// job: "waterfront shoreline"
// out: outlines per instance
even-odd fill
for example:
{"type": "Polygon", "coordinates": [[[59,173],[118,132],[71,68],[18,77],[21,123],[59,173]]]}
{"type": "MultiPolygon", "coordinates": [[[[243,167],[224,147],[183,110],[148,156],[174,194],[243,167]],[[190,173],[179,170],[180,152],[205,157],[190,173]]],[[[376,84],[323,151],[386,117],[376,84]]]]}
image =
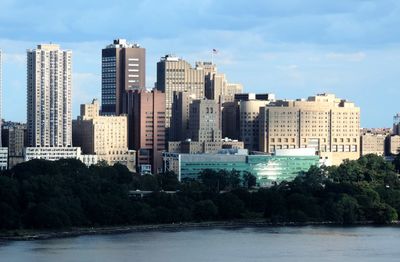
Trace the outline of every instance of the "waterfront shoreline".
{"type": "Polygon", "coordinates": [[[0,241],[21,241],[40,240],[66,238],[82,236],[97,235],[104,235],[123,234],[139,232],[160,231],[175,231],[191,229],[229,229],[251,227],[263,227],[308,226],[338,226],[342,227],[351,226],[396,226],[400,225],[400,221],[395,221],[389,224],[383,225],[378,225],[368,221],[359,222],[352,225],[345,225],[332,222],[306,222],[302,223],[296,222],[289,222],[273,223],[262,220],[234,220],[232,221],[221,221],[199,222],[191,222],[167,224],[146,224],[142,225],[120,226],[102,227],[80,228],[72,228],[61,230],[14,230],[0,233],[0,241]]]}

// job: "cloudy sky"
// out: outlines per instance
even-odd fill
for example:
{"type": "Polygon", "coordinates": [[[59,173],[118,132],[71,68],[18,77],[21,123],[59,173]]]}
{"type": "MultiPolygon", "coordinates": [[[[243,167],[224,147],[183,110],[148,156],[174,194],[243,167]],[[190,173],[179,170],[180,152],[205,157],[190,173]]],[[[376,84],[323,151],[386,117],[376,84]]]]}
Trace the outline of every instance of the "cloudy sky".
{"type": "Polygon", "coordinates": [[[0,0],[0,47],[3,51],[3,116],[6,120],[26,121],[26,49],[33,48],[40,43],[51,42],[61,44],[63,49],[71,49],[73,53],[73,116],[78,114],[79,104],[88,102],[95,97],[100,98],[101,85],[100,78],[101,49],[115,38],[124,38],[141,44],[147,51],[147,86],[153,87],[156,75],[156,63],[161,56],[170,53],[176,54],[192,63],[198,60],[211,60],[210,50],[216,48],[219,52],[214,59],[220,72],[226,73],[229,81],[243,83],[246,92],[274,92],[278,98],[299,98],[323,92],[331,92],[356,103],[362,110],[362,127],[387,127],[392,125],[392,116],[400,110],[400,90],[399,86],[400,68],[400,0],[337,0],[333,1],[311,0],[217,0],[187,1],[181,0],[133,0],[93,1],[71,0],[67,1],[45,0],[38,1],[24,0],[0,0]]]}

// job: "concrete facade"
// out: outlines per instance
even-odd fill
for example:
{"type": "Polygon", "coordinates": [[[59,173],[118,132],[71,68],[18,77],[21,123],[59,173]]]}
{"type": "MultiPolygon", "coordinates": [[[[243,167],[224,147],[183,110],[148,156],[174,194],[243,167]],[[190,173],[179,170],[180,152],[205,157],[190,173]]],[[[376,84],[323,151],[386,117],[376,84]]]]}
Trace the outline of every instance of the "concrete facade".
{"type": "Polygon", "coordinates": [[[260,150],[267,153],[273,153],[276,149],[305,148],[315,148],[321,158],[330,158],[333,165],[339,165],[345,159],[355,160],[359,158],[360,154],[360,108],[355,106],[355,104],[342,99],[337,98],[332,94],[322,94],[310,97],[306,100],[284,101],[278,101],[260,109],[260,150]]]}
{"type": "Polygon", "coordinates": [[[62,159],[77,159],[81,161],[88,166],[98,163],[97,155],[83,155],[80,147],[26,147],[24,150],[24,161],[29,161],[35,159],[42,159],[50,161],[54,161],[62,159]]]}
{"type": "Polygon", "coordinates": [[[392,135],[387,138],[387,150],[386,154],[389,155],[396,155],[400,153],[400,135],[392,135]]]}
{"type": "Polygon", "coordinates": [[[190,106],[193,101],[196,100],[196,95],[186,91],[182,92],[174,92],[172,108],[173,115],[172,113],[171,121],[169,141],[182,141],[190,138],[189,130],[189,126],[190,106]]]}
{"type": "Polygon", "coordinates": [[[130,171],[135,171],[136,156],[134,151],[128,150],[128,118],[126,115],[116,116],[112,115],[108,116],[103,116],[99,115],[100,105],[96,99],[90,104],[85,104],[81,105],[81,113],[76,120],[73,121],[73,140],[74,146],[81,146],[83,154],[97,155],[99,161],[105,161],[110,165],[117,163],[127,166],[130,171]]]}
{"type": "Polygon", "coordinates": [[[162,171],[162,152],[165,151],[166,144],[165,133],[165,94],[155,89],[151,91],[143,90],[136,90],[128,93],[129,97],[128,99],[129,103],[128,110],[129,133],[128,135],[129,149],[136,150],[137,154],[137,167],[139,171],[142,170],[150,171],[154,174],[162,171]]]}
{"type": "Polygon", "coordinates": [[[228,82],[225,74],[214,71],[210,73],[205,76],[205,95],[207,99],[214,100],[221,104],[228,102],[233,102],[235,94],[242,93],[243,91],[243,86],[240,84],[230,83],[228,82]]]}
{"type": "Polygon", "coordinates": [[[0,147],[0,170],[7,170],[8,168],[8,148],[6,147],[0,147]]]}
{"type": "Polygon", "coordinates": [[[59,46],[54,44],[43,44],[37,46],[37,49],[27,51],[27,121],[28,145],[38,147],[59,147],[72,145],[72,118],[71,109],[72,103],[71,99],[72,83],[72,52],[68,51],[60,50],[59,46]]]}
{"type": "Polygon", "coordinates": [[[391,135],[391,130],[388,128],[383,128],[375,129],[377,128],[369,129],[363,128],[362,130],[361,128],[360,147],[360,155],[363,156],[369,154],[375,154],[380,156],[384,156],[386,152],[385,149],[386,149],[386,145],[387,137],[391,135]]]}
{"type": "Polygon", "coordinates": [[[189,109],[189,128],[188,133],[193,141],[205,142],[209,142],[220,141],[222,136],[220,126],[220,114],[219,105],[214,100],[202,99],[200,100],[195,100],[190,104],[189,109]]]}
{"type": "Polygon", "coordinates": [[[194,95],[198,99],[203,99],[205,96],[205,76],[209,73],[216,71],[215,65],[207,62],[197,62],[195,67],[193,67],[186,61],[172,55],[165,55],[157,64],[157,79],[156,88],[165,93],[166,121],[166,128],[169,129],[171,125],[172,112],[172,108],[174,92],[182,92],[186,91],[194,95]]]}
{"type": "Polygon", "coordinates": [[[173,153],[198,154],[201,153],[216,153],[223,149],[244,149],[244,145],[241,141],[226,139],[222,139],[221,141],[207,142],[192,141],[188,140],[189,141],[169,142],[168,145],[168,152],[173,153]]]}
{"type": "Polygon", "coordinates": [[[259,120],[260,108],[267,105],[272,102],[268,100],[244,100],[239,102],[239,124],[240,122],[239,128],[240,134],[239,139],[244,142],[244,147],[250,151],[258,151],[262,150],[259,144],[259,120]]]}
{"type": "Polygon", "coordinates": [[[24,162],[24,148],[27,143],[27,133],[26,124],[11,122],[5,122],[2,127],[2,136],[3,146],[8,148],[8,168],[11,168],[17,164],[24,162]]]}

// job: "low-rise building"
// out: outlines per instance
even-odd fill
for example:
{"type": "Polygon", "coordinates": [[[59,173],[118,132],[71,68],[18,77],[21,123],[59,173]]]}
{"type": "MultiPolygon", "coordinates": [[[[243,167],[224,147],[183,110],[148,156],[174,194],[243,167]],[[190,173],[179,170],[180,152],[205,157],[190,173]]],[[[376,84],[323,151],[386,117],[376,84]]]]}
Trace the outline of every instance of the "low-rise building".
{"type": "Polygon", "coordinates": [[[0,170],[4,170],[8,169],[8,148],[6,147],[0,147],[0,170]]]}
{"type": "Polygon", "coordinates": [[[42,159],[51,161],[55,161],[61,159],[78,159],[78,158],[81,154],[81,148],[79,147],[26,147],[24,150],[24,161],[29,161],[35,159],[42,159]]]}
{"type": "Polygon", "coordinates": [[[266,187],[284,181],[292,181],[301,171],[306,171],[313,165],[318,166],[320,159],[317,155],[309,153],[305,153],[305,155],[298,154],[292,151],[292,153],[278,152],[278,155],[249,155],[240,153],[239,149],[235,155],[224,150],[224,154],[192,154],[164,153],[164,165],[165,171],[172,171],[176,173],[180,181],[191,180],[197,179],[201,171],[208,169],[217,170],[238,171],[242,174],[248,172],[257,177],[257,186],[266,187]]]}
{"type": "Polygon", "coordinates": [[[387,144],[386,155],[396,155],[400,153],[400,135],[392,135],[387,138],[387,144]]]}
{"type": "Polygon", "coordinates": [[[117,163],[127,166],[130,171],[135,171],[135,160],[136,154],[134,150],[128,150],[128,121],[127,116],[101,116],[99,113],[100,106],[98,100],[93,100],[91,104],[85,104],[81,105],[81,114],[77,119],[73,121],[73,142],[74,146],[81,146],[83,154],[93,155],[97,155],[99,161],[104,161],[110,165],[117,163]]]}
{"type": "Polygon", "coordinates": [[[360,150],[361,148],[361,156],[363,156],[369,154],[375,154],[379,156],[384,156],[385,154],[385,145],[386,135],[380,134],[366,133],[362,133],[360,141],[361,145],[360,150]]]}
{"type": "Polygon", "coordinates": [[[27,129],[26,124],[8,121],[3,124],[2,129],[2,147],[8,147],[8,168],[11,168],[17,164],[24,162],[24,147],[26,146],[27,136],[27,129]]]}
{"type": "Polygon", "coordinates": [[[77,159],[84,163],[85,165],[89,166],[95,164],[97,164],[99,160],[97,155],[83,155],[80,147],[26,147],[24,150],[24,161],[29,161],[35,159],[41,159],[51,161],[56,161],[62,159],[77,159]]]}
{"type": "Polygon", "coordinates": [[[222,149],[244,149],[244,143],[237,140],[233,140],[226,138],[219,141],[209,142],[203,142],[187,140],[186,141],[170,142],[168,144],[168,152],[173,153],[199,154],[203,153],[207,153],[211,154],[216,153],[222,149]]]}

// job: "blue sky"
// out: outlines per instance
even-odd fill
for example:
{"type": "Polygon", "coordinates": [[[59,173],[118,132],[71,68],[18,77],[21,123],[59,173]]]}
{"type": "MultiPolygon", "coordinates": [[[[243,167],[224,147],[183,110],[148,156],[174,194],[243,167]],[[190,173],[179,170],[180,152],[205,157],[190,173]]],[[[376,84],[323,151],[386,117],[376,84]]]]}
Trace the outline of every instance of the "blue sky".
{"type": "Polygon", "coordinates": [[[210,51],[214,48],[220,51],[214,59],[220,72],[226,73],[229,81],[243,83],[246,92],[274,92],[278,98],[299,98],[323,92],[331,92],[354,102],[361,107],[363,127],[387,127],[392,125],[392,116],[400,110],[400,79],[400,0],[337,0],[333,1],[313,0],[290,0],[236,1],[220,0],[185,1],[181,0],[85,1],[80,0],[56,1],[0,0],[0,47],[3,51],[3,117],[7,120],[26,121],[26,50],[44,42],[53,42],[73,51],[73,117],[78,114],[79,104],[91,101],[95,97],[100,98],[100,61],[101,49],[115,38],[124,38],[141,44],[147,51],[147,86],[152,87],[156,76],[156,63],[160,57],[168,53],[176,54],[192,63],[198,60],[210,60],[210,51]]]}

